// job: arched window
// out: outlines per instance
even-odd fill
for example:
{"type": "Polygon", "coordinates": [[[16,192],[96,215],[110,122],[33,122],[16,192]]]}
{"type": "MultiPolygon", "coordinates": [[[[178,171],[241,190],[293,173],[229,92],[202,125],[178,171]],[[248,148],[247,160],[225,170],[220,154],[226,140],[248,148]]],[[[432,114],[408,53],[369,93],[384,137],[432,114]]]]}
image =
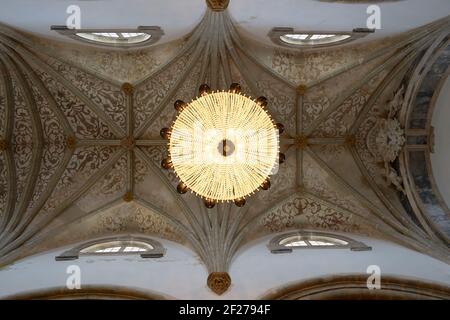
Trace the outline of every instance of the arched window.
{"type": "Polygon", "coordinates": [[[320,31],[297,31],[292,28],[280,27],[275,27],[268,34],[269,38],[275,43],[282,46],[294,48],[310,48],[325,47],[347,43],[359,39],[368,35],[369,34],[375,31],[371,29],[361,28],[356,28],[351,31],[332,31],[328,32],[320,31]]]}
{"type": "Polygon", "coordinates": [[[58,261],[69,260],[73,260],[77,259],[81,256],[94,256],[117,255],[139,255],[143,258],[157,258],[162,257],[165,253],[165,248],[158,242],[152,239],[141,237],[135,237],[125,236],[123,237],[113,237],[98,239],[84,243],[64,252],[55,258],[58,261]]]}
{"type": "Polygon", "coordinates": [[[87,255],[96,255],[125,254],[131,254],[151,251],[155,248],[148,243],[140,241],[130,240],[123,240],[121,241],[112,241],[104,243],[95,244],[80,250],[80,254],[87,255]]]}
{"type": "Polygon", "coordinates": [[[93,32],[89,33],[83,32],[76,33],[77,36],[90,41],[99,42],[103,44],[111,44],[115,45],[119,44],[135,44],[140,43],[146,41],[151,38],[151,34],[144,33],[138,32],[93,32]]]}
{"type": "Polygon", "coordinates": [[[301,46],[310,45],[329,44],[337,42],[343,41],[350,38],[352,36],[349,34],[302,34],[295,33],[291,34],[285,34],[280,36],[280,40],[288,44],[297,45],[303,45],[301,46]]]}
{"type": "Polygon", "coordinates": [[[59,26],[55,25],[50,28],[62,35],[66,36],[75,40],[80,41],[98,46],[109,47],[124,48],[141,47],[154,44],[161,38],[164,33],[160,27],[156,26],[140,26],[134,29],[70,29],[65,26],[59,26]]]}
{"type": "Polygon", "coordinates": [[[297,231],[283,234],[272,239],[268,245],[269,250],[273,253],[287,253],[292,252],[293,249],[337,249],[348,248],[354,251],[364,251],[371,250],[371,248],[363,243],[340,235],[336,235],[328,233],[318,232],[297,231]]]}

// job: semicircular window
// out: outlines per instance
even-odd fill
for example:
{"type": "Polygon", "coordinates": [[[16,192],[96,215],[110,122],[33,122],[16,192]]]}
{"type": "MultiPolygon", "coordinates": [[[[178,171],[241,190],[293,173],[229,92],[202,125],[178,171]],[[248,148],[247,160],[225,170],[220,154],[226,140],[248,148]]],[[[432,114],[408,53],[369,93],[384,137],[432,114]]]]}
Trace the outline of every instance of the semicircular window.
{"type": "Polygon", "coordinates": [[[132,254],[150,251],[154,249],[153,246],[147,243],[139,241],[113,241],[111,242],[95,244],[80,250],[80,254],[87,255],[96,255],[125,254],[132,254]]]}
{"type": "Polygon", "coordinates": [[[300,247],[309,246],[316,247],[323,246],[321,247],[340,246],[348,246],[348,242],[338,239],[325,236],[314,236],[314,235],[307,237],[297,235],[297,236],[288,237],[280,241],[280,245],[287,247],[300,247]]]}
{"type": "Polygon", "coordinates": [[[333,249],[348,248],[354,251],[364,251],[372,249],[363,243],[344,236],[318,232],[312,232],[299,231],[282,234],[273,238],[268,245],[269,250],[273,253],[281,253],[292,252],[293,249],[333,249]]]}
{"type": "Polygon", "coordinates": [[[151,35],[146,33],[130,32],[109,32],[111,33],[103,32],[94,32],[90,33],[76,33],[77,36],[91,41],[103,43],[108,44],[120,45],[127,44],[135,44],[143,42],[149,40],[151,37],[151,35]]]}
{"type": "Polygon", "coordinates": [[[352,35],[344,34],[285,34],[279,37],[284,42],[289,44],[298,45],[305,45],[309,46],[325,44],[329,44],[342,41],[349,39],[352,35]]]}
{"type": "Polygon", "coordinates": [[[157,42],[161,38],[164,33],[160,27],[156,26],[142,26],[132,29],[70,29],[65,26],[54,25],[50,28],[62,35],[70,38],[74,40],[83,42],[98,46],[120,48],[126,48],[141,47],[153,44],[157,42]]]}
{"type": "Polygon", "coordinates": [[[373,29],[361,28],[356,28],[351,31],[310,31],[294,30],[293,28],[285,27],[275,27],[268,34],[269,38],[275,43],[282,46],[294,48],[311,48],[333,46],[342,44],[359,39],[375,31],[373,29]]]}
{"type": "Polygon", "coordinates": [[[119,255],[139,255],[143,258],[158,258],[163,256],[166,250],[158,241],[143,237],[110,237],[108,238],[98,239],[81,244],[64,252],[55,258],[57,261],[68,260],[73,260],[77,259],[81,256],[96,256],[119,255]]]}

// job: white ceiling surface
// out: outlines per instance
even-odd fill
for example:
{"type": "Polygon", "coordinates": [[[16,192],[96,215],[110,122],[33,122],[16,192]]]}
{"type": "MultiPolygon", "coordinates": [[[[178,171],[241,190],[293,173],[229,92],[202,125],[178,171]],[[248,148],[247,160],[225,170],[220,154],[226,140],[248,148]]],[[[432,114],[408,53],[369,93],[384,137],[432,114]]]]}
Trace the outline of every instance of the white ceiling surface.
{"type": "Polygon", "coordinates": [[[176,39],[190,32],[200,21],[206,9],[205,0],[85,0],[81,1],[77,0],[0,0],[0,21],[21,30],[49,37],[67,41],[69,39],[50,30],[50,25],[66,25],[67,16],[66,10],[69,5],[78,5],[81,10],[81,28],[135,28],[139,26],[161,26],[165,33],[164,42],[176,39]]]}
{"type": "MultiPolygon", "coordinates": [[[[0,0],[0,21],[24,31],[59,39],[68,40],[49,29],[50,25],[65,25],[67,16],[66,9],[71,4],[79,5],[81,9],[82,28],[133,28],[140,25],[160,25],[166,33],[160,42],[166,42],[180,37],[188,33],[200,20],[206,8],[205,0],[85,0],[81,1],[73,0],[0,0]]],[[[274,27],[279,26],[292,27],[296,29],[330,31],[334,30],[347,31],[357,27],[365,27],[368,16],[366,12],[368,4],[350,4],[321,2],[313,0],[230,0],[229,12],[242,30],[263,42],[271,43],[266,34],[274,27]]],[[[405,0],[397,2],[379,4],[381,11],[382,29],[365,39],[372,39],[394,34],[411,29],[450,15],[450,0],[405,0]]]]}
{"type": "MultiPolygon", "coordinates": [[[[230,0],[230,10],[233,17],[239,24],[245,30],[262,41],[268,42],[267,34],[272,27],[291,27],[296,30],[315,31],[349,31],[359,27],[363,28],[367,27],[367,9],[370,4],[353,4],[321,2],[313,0],[279,0],[275,1],[259,0],[230,0]]],[[[450,0],[405,0],[397,2],[376,4],[381,8],[381,29],[363,39],[368,40],[392,35],[412,29],[450,15],[450,0]]]]}
{"type": "Polygon", "coordinates": [[[433,113],[432,124],[435,129],[435,153],[431,154],[432,167],[434,177],[438,186],[439,190],[447,205],[450,209],[450,170],[449,166],[450,152],[450,128],[449,124],[450,114],[450,77],[448,77],[441,89],[438,99],[436,101],[435,109],[433,113]]]}
{"type": "Polygon", "coordinates": [[[54,257],[64,251],[68,247],[33,256],[28,257],[0,270],[0,299],[9,295],[47,288],[64,287],[69,276],[66,269],[73,264],[79,266],[81,273],[81,286],[100,286],[105,285],[153,291],[163,295],[180,299],[253,299],[263,296],[272,290],[300,281],[333,275],[346,274],[366,274],[367,268],[373,264],[381,269],[381,282],[384,275],[400,275],[404,277],[439,283],[446,285],[450,285],[450,270],[447,264],[427,256],[386,241],[351,235],[351,237],[372,247],[373,251],[352,251],[348,249],[299,249],[289,254],[271,254],[266,246],[272,236],[267,236],[248,245],[239,252],[230,270],[232,284],[229,290],[221,296],[215,295],[206,285],[207,272],[194,253],[188,249],[170,241],[159,239],[168,252],[162,259],[142,259],[136,256],[82,257],[73,261],[55,261],[54,257]]]}

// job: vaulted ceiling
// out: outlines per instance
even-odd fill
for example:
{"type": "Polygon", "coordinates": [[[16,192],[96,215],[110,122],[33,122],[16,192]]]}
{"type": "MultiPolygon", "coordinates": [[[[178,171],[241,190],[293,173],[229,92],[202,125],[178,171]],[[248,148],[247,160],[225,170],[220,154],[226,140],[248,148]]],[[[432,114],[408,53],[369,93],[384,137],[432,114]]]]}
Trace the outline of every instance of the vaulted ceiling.
{"type": "MultiPolygon", "coordinates": [[[[197,253],[209,271],[227,271],[238,249],[255,238],[282,230],[302,228],[344,231],[388,239],[448,262],[448,234],[438,223],[446,223],[445,216],[436,221],[416,204],[408,186],[409,180],[398,159],[404,153],[405,139],[411,90],[416,67],[448,45],[450,19],[446,18],[396,36],[319,51],[299,51],[264,45],[247,36],[254,31],[240,32],[244,24],[233,20],[234,9],[230,4],[230,11],[214,12],[208,9],[192,32],[186,37],[138,51],[110,51],[31,36],[0,24],[0,266],[37,252],[104,235],[139,232],[173,240],[190,247],[197,253]],[[245,94],[268,97],[269,113],[287,128],[281,138],[286,161],[271,179],[271,190],[253,195],[242,209],[230,204],[221,204],[209,210],[192,194],[180,195],[176,193],[177,176],[160,168],[160,163],[167,153],[166,142],[159,137],[160,128],[169,126],[176,113],[172,103],[178,99],[189,101],[195,97],[200,84],[207,83],[214,89],[226,89],[232,81],[240,83],[245,94]]],[[[236,1],[235,9],[244,5],[236,1]]]]}

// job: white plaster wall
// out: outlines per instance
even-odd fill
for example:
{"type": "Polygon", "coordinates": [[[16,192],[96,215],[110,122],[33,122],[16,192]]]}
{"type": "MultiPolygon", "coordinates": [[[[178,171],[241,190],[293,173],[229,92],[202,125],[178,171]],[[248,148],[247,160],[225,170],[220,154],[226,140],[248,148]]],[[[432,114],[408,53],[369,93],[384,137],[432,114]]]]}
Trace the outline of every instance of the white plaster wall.
{"type": "Polygon", "coordinates": [[[81,285],[92,285],[125,286],[133,288],[148,289],[153,292],[178,298],[196,296],[199,291],[205,291],[203,286],[207,272],[203,265],[192,252],[180,245],[169,241],[159,240],[168,251],[164,257],[157,259],[143,259],[136,255],[101,257],[85,256],[73,261],[55,261],[55,257],[71,247],[66,247],[43,254],[26,258],[12,265],[0,270],[0,297],[29,290],[35,290],[56,287],[64,287],[68,276],[66,272],[68,266],[73,265],[79,266],[81,270],[81,285]]]}
{"type": "MultiPolygon", "coordinates": [[[[260,0],[231,0],[229,7],[230,14],[237,22],[241,29],[254,37],[259,41],[269,43],[267,33],[274,27],[291,27],[295,29],[307,31],[349,31],[359,27],[364,29],[367,25],[369,0],[365,3],[357,4],[322,2],[314,0],[278,0],[274,1],[260,0]]],[[[400,33],[445,17],[450,14],[450,0],[405,0],[401,1],[372,3],[380,7],[381,28],[374,33],[362,39],[362,41],[370,40],[400,33]]]]}
{"type": "Polygon", "coordinates": [[[435,108],[432,119],[432,124],[435,129],[435,153],[431,155],[432,166],[433,174],[441,194],[448,207],[450,207],[450,77],[448,77],[441,89],[438,99],[436,101],[435,108]]]}
{"type": "MultiPolygon", "coordinates": [[[[73,4],[81,6],[81,28],[134,28],[140,25],[154,25],[161,26],[165,33],[160,43],[176,39],[190,32],[200,20],[206,9],[205,0],[119,0],[97,1],[62,0],[0,0],[0,21],[21,30],[65,41],[72,41],[67,38],[49,30],[50,25],[65,25],[68,15],[66,11],[68,6],[73,4]]],[[[349,31],[357,27],[365,27],[368,16],[366,11],[369,4],[354,4],[330,3],[311,0],[231,0],[229,7],[231,15],[240,28],[260,41],[272,44],[267,35],[270,29],[279,26],[293,27],[304,30],[341,31],[349,31]]],[[[365,38],[364,41],[395,34],[429,23],[450,14],[450,0],[405,0],[378,4],[381,8],[381,29],[365,38]]]]}
{"type": "Polygon", "coordinates": [[[135,28],[139,26],[161,26],[165,33],[160,42],[167,42],[181,37],[190,32],[200,21],[206,9],[205,0],[125,0],[91,1],[69,0],[0,0],[0,21],[21,30],[35,34],[65,41],[73,41],[50,30],[50,25],[66,25],[66,21],[69,15],[66,11],[69,5],[79,5],[81,12],[81,28],[135,28]]]}
{"type": "Polygon", "coordinates": [[[437,260],[388,242],[356,236],[351,237],[373,247],[373,251],[361,252],[353,252],[347,249],[319,249],[295,250],[290,254],[271,254],[266,247],[272,236],[254,242],[239,252],[231,268],[230,273],[233,283],[229,291],[219,298],[206,287],[207,272],[196,256],[186,248],[172,242],[161,240],[167,251],[166,256],[160,259],[144,259],[128,257],[112,257],[106,258],[84,257],[74,261],[58,262],[54,260],[55,256],[63,252],[66,248],[24,259],[0,271],[0,298],[10,295],[33,290],[64,286],[67,278],[66,267],[74,263],[81,267],[82,274],[82,285],[98,285],[123,286],[145,290],[176,298],[187,299],[252,299],[260,297],[272,289],[292,283],[321,276],[352,273],[365,273],[368,265],[377,264],[381,269],[382,274],[396,275],[441,283],[450,286],[450,266],[437,260]]]}
{"type": "Polygon", "coordinates": [[[433,258],[385,241],[351,235],[350,237],[372,247],[372,251],[364,251],[358,252],[341,249],[298,249],[289,254],[272,254],[267,250],[266,245],[272,237],[268,237],[241,252],[231,268],[231,275],[234,280],[236,296],[233,296],[233,289],[229,295],[236,298],[239,293],[252,294],[256,296],[260,296],[275,288],[300,281],[328,275],[352,273],[365,274],[369,265],[378,265],[381,270],[381,275],[386,274],[420,279],[442,283],[450,286],[450,266],[433,258]]]}

